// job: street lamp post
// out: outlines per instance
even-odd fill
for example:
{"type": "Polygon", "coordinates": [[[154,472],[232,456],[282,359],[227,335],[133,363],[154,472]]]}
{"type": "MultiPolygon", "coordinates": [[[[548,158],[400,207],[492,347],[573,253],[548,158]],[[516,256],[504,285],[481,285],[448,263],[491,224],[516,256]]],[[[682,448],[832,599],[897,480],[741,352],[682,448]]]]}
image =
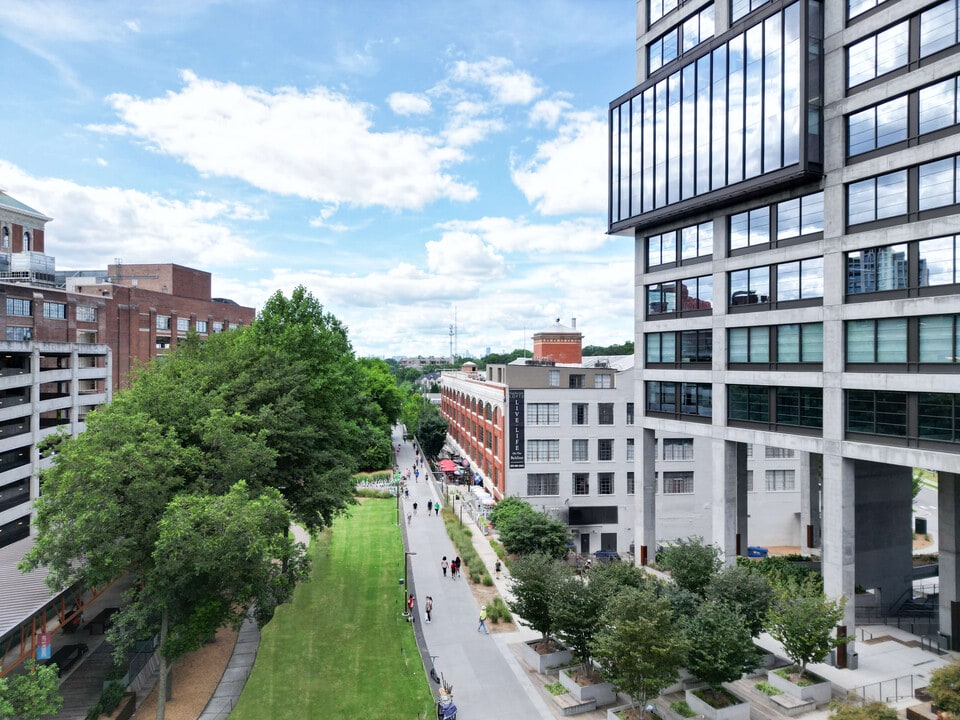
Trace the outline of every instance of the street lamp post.
{"type": "Polygon", "coordinates": [[[407,616],[407,598],[410,593],[409,591],[408,578],[408,560],[410,556],[418,554],[415,552],[409,551],[405,551],[404,566],[404,574],[403,583],[404,587],[403,604],[404,609],[402,615],[407,616]]]}

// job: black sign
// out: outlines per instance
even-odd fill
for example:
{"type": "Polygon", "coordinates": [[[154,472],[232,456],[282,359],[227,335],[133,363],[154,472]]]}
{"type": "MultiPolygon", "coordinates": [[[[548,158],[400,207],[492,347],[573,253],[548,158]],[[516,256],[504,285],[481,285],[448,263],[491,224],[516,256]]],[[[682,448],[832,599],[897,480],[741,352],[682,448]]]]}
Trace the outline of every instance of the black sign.
{"type": "Polygon", "coordinates": [[[509,469],[525,468],[524,441],[524,389],[509,389],[509,469]]]}

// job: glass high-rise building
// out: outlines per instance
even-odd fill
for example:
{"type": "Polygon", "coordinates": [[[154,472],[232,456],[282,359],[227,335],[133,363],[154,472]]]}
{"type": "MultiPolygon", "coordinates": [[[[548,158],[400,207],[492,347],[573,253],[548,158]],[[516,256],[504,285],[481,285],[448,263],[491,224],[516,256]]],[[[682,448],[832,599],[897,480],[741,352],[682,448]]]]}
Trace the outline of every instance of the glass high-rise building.
{"type": "Polygon", "coordinates": [[[960,648],[960,627],[952,627],[950,605],[960,599],[960,483],[960,35],[960,0],[639,0],[637,86],[610,104],[609,232],[635,238],[638,381],[636,403],[643,437],[638,455],[637,538],[640,559],[652,559],[657,520],[654,454],[658,437],[678,433],[701,437],[713,447],[711,534],[728,559],[747,552],[751,532],[747,510],[746,448],[755,443],[799,452],[802,550],[821,555],[826,592],[847,597],[845,624],[852,634],[857,618],[856,587],[869,589],[885,611],[909,588],[912,578],[912,468],[939,471],[940,620],[938,629],[960,648]]]}

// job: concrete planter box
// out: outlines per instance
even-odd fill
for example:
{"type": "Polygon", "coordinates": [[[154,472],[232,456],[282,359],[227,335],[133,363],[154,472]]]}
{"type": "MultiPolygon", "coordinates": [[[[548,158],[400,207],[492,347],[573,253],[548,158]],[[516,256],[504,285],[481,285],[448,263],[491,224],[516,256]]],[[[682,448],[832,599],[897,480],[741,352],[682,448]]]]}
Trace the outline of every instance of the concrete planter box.
{"type": "Polygon", "coordinates": [[[559,680],[572,696],[582,702],[595,699],[597,706],[608,705],[617,701],[616,693],[613,688],[613,683],[603,682],[582,686],[577,683],[568,673],[577,670],[579,666],[572,668],[564,668],[559,671],[559,680]]]}
{"type": "Polygon", "coordinates": [[[828,704],[832,698],[832,688],[830,682],[821,678],[821,682],[810,685],[801,686],[783,677],[773,670],[767,672],[767,680],[771,685],[785,693],[804,701],[814,701],[817,705],[828,704]]]}
{"type": "Polygon", "coordinates": [[[715,708],[695,695],[693,690],[685,690],[685,698],[690,708],[699,715],[702,715],[710,720],[750,720],[750,704],[742,701],[734,705],[723,708],[715,708]]]}
{"type": "Polygon", "coordinates": [[[572,659],[572,651],[564,649],[553,652],[541,654],[533,647],[542,641],[540,640],[524,642],[521,648],[521,656],[527,664],[541,674],[547,674],[551,669],[555,669],[559,667],[569,665],[572,659]]]}
{"type": "Polygon", "coordinates": [[[620,720],[620,716],[616,714],[625,710],[629,710],[641,707],[636,703],[631,703],[627,705],[618,705],[614,708],[607,708],[607,720],[620,720]]]}

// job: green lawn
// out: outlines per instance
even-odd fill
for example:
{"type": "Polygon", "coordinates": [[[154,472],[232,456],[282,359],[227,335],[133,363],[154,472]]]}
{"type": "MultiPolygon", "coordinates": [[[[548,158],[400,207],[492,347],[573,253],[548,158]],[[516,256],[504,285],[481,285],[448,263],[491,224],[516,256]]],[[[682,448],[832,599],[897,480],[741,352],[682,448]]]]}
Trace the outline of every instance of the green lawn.
{"type": "Polygon", "coordinates": [[[403,576],[403,554],[394,501],[368,499],[352,509],[351,516],[338,519],[331,530],[312,545],[313,569],[311,579],[297,589],[293,603],[278,608],[275,618],[264,628],[256,664],[230,720],[292,720],[330,718],[368,720],[372,718],[416,718],[434,713],[432,697],[413,636],[412,625],[401,618],[402,592],[397,579],[403,576]]]}

